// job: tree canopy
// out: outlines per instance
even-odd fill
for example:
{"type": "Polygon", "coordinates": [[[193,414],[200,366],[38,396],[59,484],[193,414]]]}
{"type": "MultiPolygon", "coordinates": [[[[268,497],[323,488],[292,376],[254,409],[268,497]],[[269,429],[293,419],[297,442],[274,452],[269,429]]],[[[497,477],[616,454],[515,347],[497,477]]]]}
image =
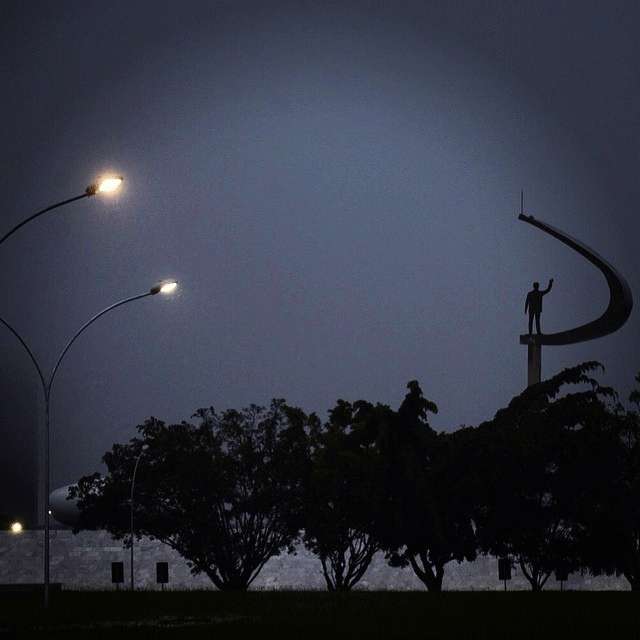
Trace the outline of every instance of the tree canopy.
{"type": "MultiPolygon", "coordinates": [[[[583,531],[581,553],[584,564],[596,575],[604,573],[624,575],[633,591],[640,591],[640,386],[628,396],[631,408],[626,409],[619,403],[609,408],[607,418],[603,423],[598,439],[588,448],[594,459],[585,478],[585,489],[578,504],[579,510],[578,515],[583,531]]],[[[640,385],[640,373],[636,377],[636,382],[640,385]]]]}
{"type": "Polygon", "coordinates": [[[510,558],[537,592],[543,588],[553,572],[568,573],[579,569],[625,576],[634,590],[640,590],[640,373],[626,409],[617,400],[617,394],[593,377],[602,367],[598,362],[585,362],[526,389],[481,425],[438,433],[430,426],[429,415],[438,412],[415,379],[408,383],[406,396],[397,410],[381,403],[336,401],[325,423],[277,398],[267,407],[254,406],[217,413],[213,408],[199,409],[188,423],[168,424],[152,417],[138,427],[138,435],[125,444],[115,444],[103,457],[108,474],[85,476],[71,493],[78,498],[81,517],[75,529],[104,528],[129,544],[131,507],[134,511],[135,535],[159,539],[178,551],[187,560],[193,573],[205,573],[219,589],[247,589],[271,556],[293,551],[298,540],[319,557],[328,590],[349,591],[361,580],[376,553],[381,551],[391,566],[409,566],[430,591],[441,591],[447,563],[473,560],[479,552],[510,558]],[[134,492],[131,483],[138,468],[134,492]]]}
{"type": "Polygon", "coordinates": [[[285,550],[291,551],[300,531],[305,476],[308,472],[308,442],[306,432],[316,419],[275,399],[268,409],[253,405],[240,411],[228,410],[220,414],[211,408],[196,411],[197,422],[168,425],[153,417],[138,427],[140,436],[123,445],[116,445],[103,457],[109,473],[105,476],[92,475],[80,479],[76,491],[82,515],[76,529],[104,527],[118,539],[129,535],[130,492],[133,470],[137,457],[142,455],[135,486],[135,534],[159,539],[178,551],[188,562],[193,573],[205,573],[219,589],[244,590],[250,585],[269,558],[285,550]]]}
{"type": "Polygon", "coordinates": [[[381,461],[384,505],[375,524],[376,534],[391,566],[411,566],[417,576],[430,591],[441,591],[446,563],[453,561],[474,560],[476,553],[476,545],[468,502],[461,490],[460,475],[465,471],[458,466],[457,446],[459,441],[450,434],[435,432],[428,423],[428,413],[437,413],[437,406],[425,397],[418,382],[414,380],[407,384],[409,390],[397,412],[387,411],[376,417],[374,432],[381,461]]]}
{"type": "Polygon", "coordinates": [[[314,432],[312,440],[312,464],[305,506],[304,533],[304,545],[319,557],[327,587],[331,591],[349,591],[362,577],[379,548],[379,544],[374,534],[374,521],[382,506],[380,478],[377,453],[371,443],[361,435],[376,408],[362,400],[352,404],[340,399],[331,411],[329,420],[321,431],[314,432]]]}
{"type": "Polygon", "coordinates": [[[473,482],[476,494],[474,516],[480,548],[495,555],[512,557],[534,590],[541,590],[554,570],[570,571],[578,567],[577,545],[581,532],[576,518],[575,500],[583,491],[582,484],[587,471],[583,454],[590,450],[586,445],[600,426],[606,413],[606,400],[614,394],[609,388],[602,387],[588,374],[602,367],[594,361],[564,370],[550,379],[527,388],[496,414],[494,418],[475,429],[468,452],[468,465],[475,470],[473,482]],[[569,393],[565,390],[568,385],[586,385],[588,389],[569,393]]]}

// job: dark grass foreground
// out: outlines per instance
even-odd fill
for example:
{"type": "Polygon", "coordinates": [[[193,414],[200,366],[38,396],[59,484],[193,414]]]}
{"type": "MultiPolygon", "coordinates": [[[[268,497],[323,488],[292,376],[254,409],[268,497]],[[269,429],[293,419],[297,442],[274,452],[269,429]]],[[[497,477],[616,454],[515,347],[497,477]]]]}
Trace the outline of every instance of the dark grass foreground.
{"type": "Polygon", "coordinates": [[[0,637],[83,638],[212,638],[294,638],[302,640],[344,638],[511,638],[545,640],[552,638],[611,638],[640,639],[640,597],[632,592],[567,592],[563,593],[497,592],[453,592],[438,594],[423,592],[356,592],[348,594],[333,594],[322,592],[251,592],[238,594],[206,591],[128,592],[66,592],[55,594],[50,612],[46,616],[35,596],[3,596],[0,606],[0,637]]]}

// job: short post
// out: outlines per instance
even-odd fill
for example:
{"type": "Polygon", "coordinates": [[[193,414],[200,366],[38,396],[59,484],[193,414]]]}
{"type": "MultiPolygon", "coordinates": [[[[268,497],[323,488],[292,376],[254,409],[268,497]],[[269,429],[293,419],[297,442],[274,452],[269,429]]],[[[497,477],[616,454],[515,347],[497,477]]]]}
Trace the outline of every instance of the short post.
{"type": "Polygon", "coordinates": [[[169,582],[168,566],[168,562],[156,562],[156,579],[157,583],[161,585],[161,588],[164,592],[165,584],[169,582]]]}
{"type": "Polygon", "coordinates": [[[555,571],[555,577],[558,582],[560,582],[560,590],[562,593],[563,589],[564,582],[568,580],[568,572],[566,568],[560,568],[555,571]]]}
{"type": "Polygon", "coordinates": [[[511,560],[507,557],[503,557],[498,559],[498,566],[499,580],[502,580],[504,583],[504,591],[507,592],[507,581],[511,579],[511,560]]]}
{"type": "Polygon", "coordinates": [[[111,562],[111,577],[112,583],[116,585],[116,590],[119,590],[121,584],[124,583],[124,562],[111,562]]]}

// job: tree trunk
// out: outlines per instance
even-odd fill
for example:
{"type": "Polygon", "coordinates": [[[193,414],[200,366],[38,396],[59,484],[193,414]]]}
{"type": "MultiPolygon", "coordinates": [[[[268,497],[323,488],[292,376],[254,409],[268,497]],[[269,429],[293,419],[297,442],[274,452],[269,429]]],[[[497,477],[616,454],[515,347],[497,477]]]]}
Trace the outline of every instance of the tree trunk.
{"type": "Polygon", "coordinates": [[[409,556],[409,561],[416,575],[425,585],[429,592],[441,592],[444,573],[444,563],[430,563],[427,558],[426,554],[420,553],[421,554],[409,556]],[[418,562],[418,556],[423,566],[418,562]]]}
{"type": "Polygon", "coordinates": [[[228,576],[223,577],[214,567],[205,571],[216,587],[221,591],[231,591],[242,592],[247,591],[249,585],[247,581],[235,576],[228,577],[228,576]]]}
{"type": "Polygon", "coordinates": [[[362,577],[370,564],[372,558],[378,547],[366,535],[358,539],[354,537],[347,548],[320,556],[324,577],[329,591],[336,592],[349,592],[362,577]]]}
{"type": "Polygon", "coordinates": [[[532,567],[528,568],[524,560],[520,557],[519,564],[523,574],[531,586],[531,590],[534,592],[541,592],[550,574],[551,573],[546,573],[534,565],[532,567]]]}
{"type": "Polygon", "coordinates": [[[220,590],[227,592],[246,592],[249,587],[245,584],[240,584],[233,582],[235,583],[224,583],[220,590]]]}

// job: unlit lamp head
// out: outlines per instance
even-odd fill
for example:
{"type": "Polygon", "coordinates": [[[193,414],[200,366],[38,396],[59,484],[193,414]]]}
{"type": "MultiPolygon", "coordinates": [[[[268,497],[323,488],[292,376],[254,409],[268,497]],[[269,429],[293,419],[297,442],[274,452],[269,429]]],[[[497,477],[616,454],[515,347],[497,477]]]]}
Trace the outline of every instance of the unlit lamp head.
{"type": "Polygon", "coordinates": [[[123,181],[123,176],[105,176],[95,183],[86,188],[86,194],[90,196],[96,195],[98,193],[112,193],[118,190],[123,181]]]}
{"type": "Polygon", "coordinates": [[[177,281],[172,280],[168,280],[157,284],[149,291],[153,295],[160,293],[167,295],[173,293],[176,289],[178,285],[177,281]]]}

